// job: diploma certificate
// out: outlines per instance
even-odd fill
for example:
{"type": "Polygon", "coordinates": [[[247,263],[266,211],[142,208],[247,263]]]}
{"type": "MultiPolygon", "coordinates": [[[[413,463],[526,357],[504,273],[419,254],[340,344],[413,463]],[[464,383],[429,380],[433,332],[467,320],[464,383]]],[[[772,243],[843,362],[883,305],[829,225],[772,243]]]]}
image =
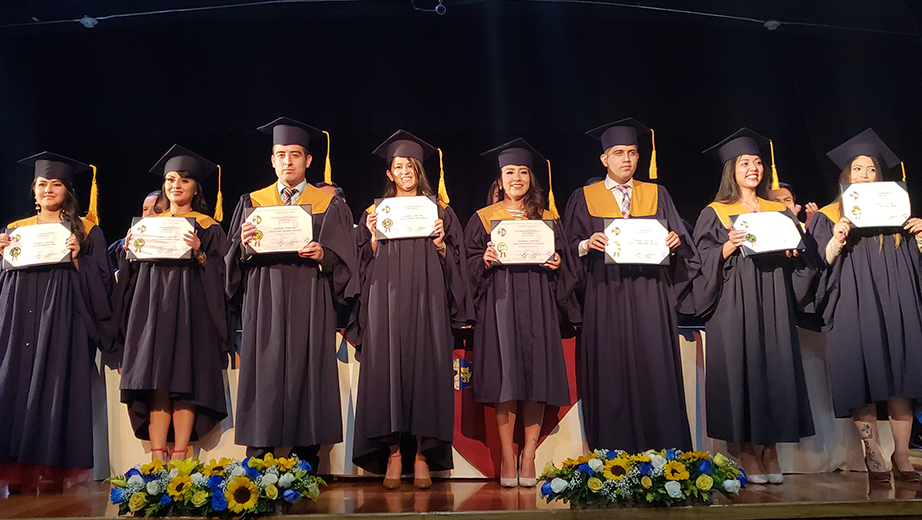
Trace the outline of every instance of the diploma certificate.
{"type": "Polygon", "coordinates": [[[669,233],[664,220],[644,218],[604,219],[604,233],[608,239],[608,244],[605,249],[605,262],[611,264],[641,264],[664,265],[669,263],[670,250],[666,243],[666,238],[669,233]]]}
{"type": "Polygon", "coordinates": [[[131,229],[131,239],[127,244],[126,257],[130,260],[163,260],[192,259],[192,248],[185,243],[184,238],[185,233],[194,231],[195,219],[182,217],[134,217],[131,229]]]}
{"type": "Polygon", "coordinates": [[[543,264],[552,259],[555,253],[555,245],[554,222],[550,220],[492,220],[491,225],[491,240],[499,258],[498,263],[503,265],[520,264],[543,264]]]}
{"type": "Polygon", "coordinates": [[[47,224],[40,224],[18,227],[7,230],[11,243],[3,250],[3,269],[18,269],[37,266],[71,262],[71,252],[66,246],[66,242],[71,234],[71,227],[69,222],[47,224]]]}
{"type": "Polygon", "coordinates": [[[272,206],[255,207],[247,209],[246,221],[256,226],[256,233],[253,238],[246,246],[246,254],[281,253],[297,252],[313,240],[313,222],[311,205],[272,206]]]}
{"type": "Polygon", "coordinates": [[[840,190],[842,194],[843,215],[856,227],[901,227],[905,225],[911,214],[909,196],[904,182],[868,182],[866,183],[840,184],[840,190]]]}
{"type": "Polygon", "coordinates": [[[375,199],[375,210],[377,214],[376,239],[385,239],[414,238],[435,236],[434,226],[438,216],[438,209],[435,196],[408,196],[379,199],[375,199]]]}
{"type": "Polygon", "coordinates": [[[748,233],[741,249],[744,256],[763,253],[792,250],[803,250],[805,247],[801,228],[784,212],[776,211],[737,214],[730,217],[734,230],[744,230],[748,233]]]}

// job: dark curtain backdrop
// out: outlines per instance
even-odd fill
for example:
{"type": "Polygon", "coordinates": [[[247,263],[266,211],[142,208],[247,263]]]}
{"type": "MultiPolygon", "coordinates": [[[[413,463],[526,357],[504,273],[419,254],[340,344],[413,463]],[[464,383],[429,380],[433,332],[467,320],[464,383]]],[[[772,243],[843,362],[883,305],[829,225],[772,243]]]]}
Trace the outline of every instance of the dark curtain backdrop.
{"type": "MultiPolygon", "coordinates": [[[[99,166],[101,224],[110,242],[123,234],[145,195],[160,184],[147,170],[175,142],[221,164],[227,219],[240,195],[275,181],[269,162],[270,140],[254,128],[284,114],[331,132],[333,172],[356,216],[382,192],[385,164],[369,152],[396,129],[403,128],[444,149],[448,190],[462,221],[484,205],[487,188],[498,172],[478,154],[515,137],[523,137],[551,160],[558,207],[589,177],[604,175],[598,142],[583,135],[588,128],[630,115],[656,129],[660,182],[670,190],[683,217],[692,222],[715,194],[721,166],[699,153],[744,125],[774,139],[779,176],[796,187],[799,202],[828,203],[836,194],[837,171],[824,152],[871,126],[906,163],[910,190],[919,215],[922,190],[922,53],[914,9],[887,2],[902,34],[784,25],[772,32],[760,24],[589,4],[541,2],[449,2],[446,16],[414,11],[408,2],[306,3],[104,20],[91,30],[76,24],[0,28],[0,218],[4,223],[31,214],[30,171],[15,161],[42,150],[52,150],[99,166]]],[[[316,143],[308,181],[321,181],[325,144],[316,143]]],[[[89,176],[77,183],[82,206],[87,207],[89,176]]],[[[645,180],[650,148],[647,142],[637,177],[645,180]]],[[[208,204],[215,203],[216,177],[205,185],[208,204]]],[[[431,183],[437,182],[438,160],[425,163],[431,183]]],[[[857,28],[868,20],[836,13],[857,28]]],[[[546,185],[546,168],[536,172],[546,185]]]]}

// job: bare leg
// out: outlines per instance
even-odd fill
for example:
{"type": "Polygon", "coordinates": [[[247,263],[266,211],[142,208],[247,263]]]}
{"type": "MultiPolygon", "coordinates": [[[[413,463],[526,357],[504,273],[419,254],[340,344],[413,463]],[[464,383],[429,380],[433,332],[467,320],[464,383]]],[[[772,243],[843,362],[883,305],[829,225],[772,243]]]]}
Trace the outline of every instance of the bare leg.
{"type": "Polygon", "coordinates": [[[777,448],[776,444],[765,445],[761,455],[761,461],[763,470],[768,474],[780,474],[781,472],[780,465],[778,459],[777,448]]]}
{"type": "Polygon", "coordinates": [[[739,445],[739,457],[740,465],[750,479],[754,483],[765,483],[763,482],[757,482],[758,477],[754,478],[752,477],[762,475],[763,471],[759,465],[759,459],[756,454],[755,447],[752,443],[743,443],[739,445]]]}
{"type": "Polygon", "coordinates": [[[171,419],[172,406],[168,395],[165,391],[155,390],[151,394],[149,434],[152,449],[151,454],[152,460],[159,460],[163,461],[167,460],[166,446],[168,433],[171,419]]]}
{"type": "Polygon", "coordinates": [[[171,460],[185,460],[190,439],[195,420],[195,405],[185,401],[174,401],[173,406],[172,418],[174,429],[174,447],[171,460]]]}
{"type": "Polygon", "coordinates": [[[544,415],[544,403],[534,402],[529,402],[523,403],[524,426],[525,440],[521,456],[520,467],[520,479],[532,480],[536,477],[535,458],[535,453],[544,415]]]}
{"type": "Polygon", "coordinates": [[[891,398],[888,403],[888,413],[895,446],[893,457],[894,462],[902,473],[914,471],[914,469],[909,458],[909,444],[911,435],[913,415],[910,402],[906,399],[902,398],[891,398]]]}
{"type": "Polygon", "coordinates": [[[516,451],[513,438],[516,416],[517,401],[508,401],[495,404],[496,417],[498,432],[501,444],[501,448],[502,460],[500,478],[509,479],[514,479],[517,477],[516,470],[516,451]]]}
{"type": "Polygon", "coordinates": [[[431,477],[427,460],[425,456],[421,452],[422,437],[417,437],[417,451],[414,462],[414,486],[423,489],[431,487],[431,477]]]}
{"type": "MultiPolygon", "coordinates": [[[[876,408],[876,404],[871,404],[864,407],[853,410],[852,417],[864,445],[866,462],[869,470],[875,472],[888,472],[879,443],[879,435],[877,425],[876,408]]],[[[907,449],[908,447],[908,436],[907,438],[907,449]]]]}
{"type": "Polygon", "coordinates": [[[391,446],[386,470],[385,479],[388,480],[399,480],[402,473],[402,464],[401,453],[399,448],[399,444],[391,446]]]}

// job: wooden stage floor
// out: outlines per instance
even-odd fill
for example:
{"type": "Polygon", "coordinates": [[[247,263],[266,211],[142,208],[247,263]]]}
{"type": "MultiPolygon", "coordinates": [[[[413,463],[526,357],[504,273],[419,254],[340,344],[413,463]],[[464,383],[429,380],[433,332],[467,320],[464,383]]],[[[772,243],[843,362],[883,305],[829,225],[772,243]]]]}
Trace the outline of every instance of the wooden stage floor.
{"type": "MultiPolygon", "coordinates": [[[[316,502],[302,502],[293,507],[285,519],[289,520],[297,517],[324,518],[347,516],[353,519],[419,517],[419,513],[441,513],[446,517],[469,519],[510,520],[550,518],[562,519],[617,518],[719,519],[740,518],[764,519],[777,518],[922,518],[922,485],[896,482],[891,485],[869,485],[866,474],[859,472],[838,472],[818,475],[786,475],[784,485],[751,485],[742,491],[738,499],[731,502],[720,497],[716,506],[666,509],[639,508],[573,511],[563,504],[547,504],[538,496],[537,489],[503,489],[494,481],[472,480],[436,481],[429,491],[416,490],[408,480],[398,491],[386,491],[377,479],[340,479],[329,483],[316,502]]],[[[35,496],[12,495],[0,499],[0,518],[75,517],[114,517],[118,510],[108,502],[109,486],[103,483],[91,482],[54,494],[35,496]]]]}

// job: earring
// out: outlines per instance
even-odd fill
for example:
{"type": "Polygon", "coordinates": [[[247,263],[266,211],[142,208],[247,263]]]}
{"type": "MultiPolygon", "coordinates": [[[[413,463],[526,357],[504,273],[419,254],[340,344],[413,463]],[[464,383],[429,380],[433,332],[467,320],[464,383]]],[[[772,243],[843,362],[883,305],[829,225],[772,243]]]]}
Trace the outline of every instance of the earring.
{"type": "Polygon", "coordinates": [[[35,209],[37,212],[41,210],[41,207],[38,201],[36,199],[35,205],[35,209]]]}

